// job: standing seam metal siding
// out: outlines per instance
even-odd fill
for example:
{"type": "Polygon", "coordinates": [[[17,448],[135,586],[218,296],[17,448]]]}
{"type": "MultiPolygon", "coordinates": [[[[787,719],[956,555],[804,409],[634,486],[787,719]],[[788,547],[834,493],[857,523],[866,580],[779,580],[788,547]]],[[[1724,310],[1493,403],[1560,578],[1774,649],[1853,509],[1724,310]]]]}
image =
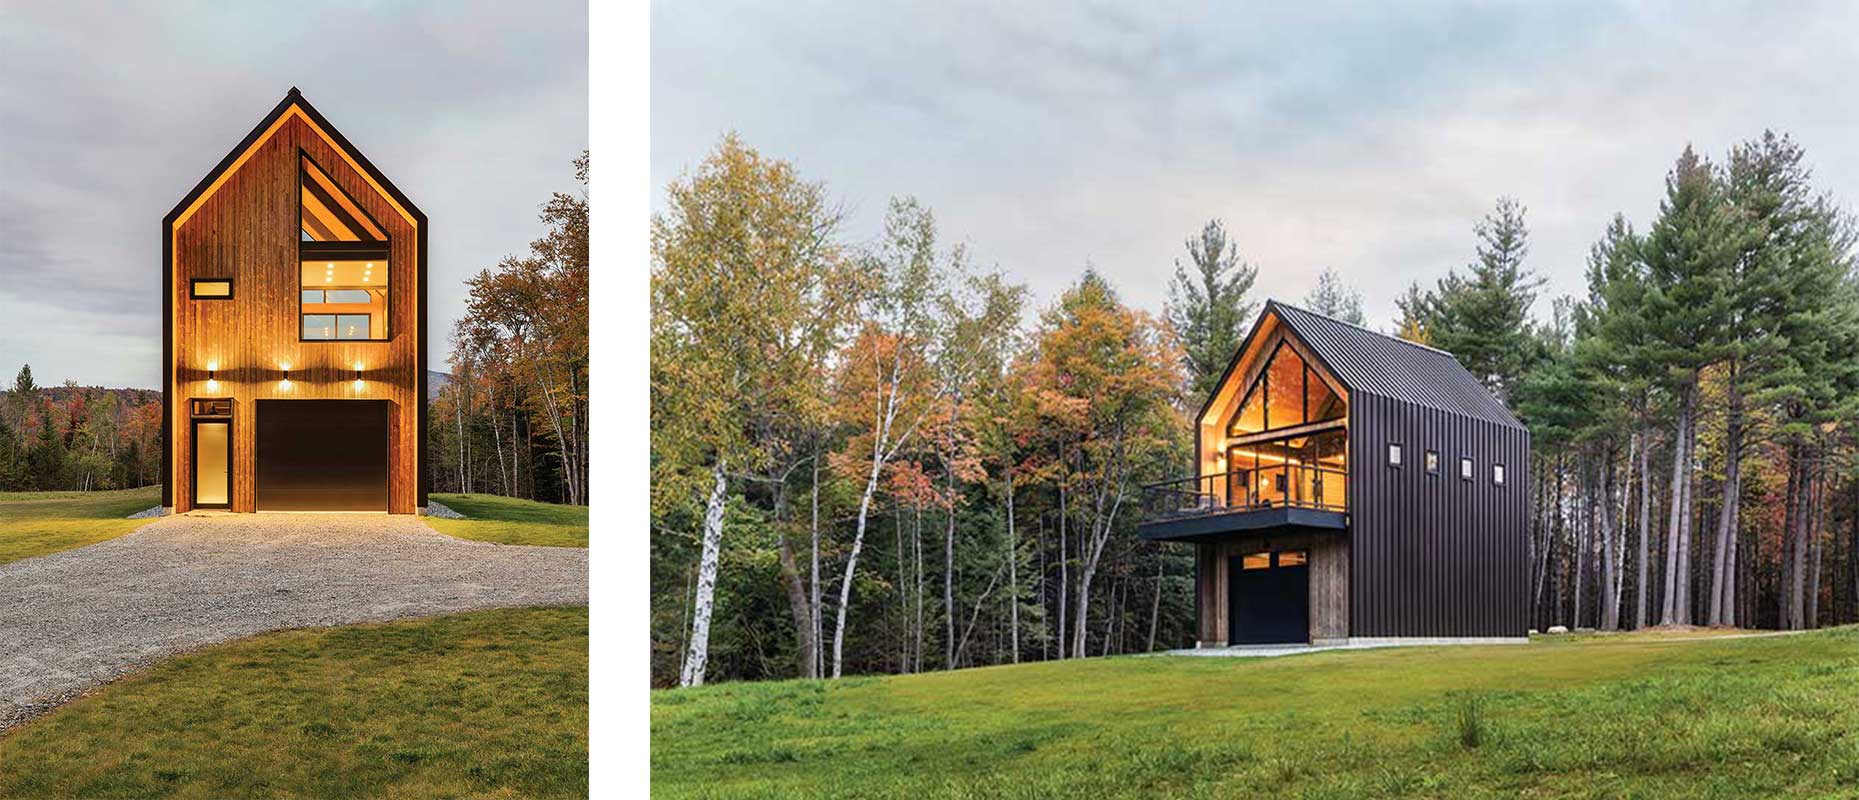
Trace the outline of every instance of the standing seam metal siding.
{"type": "Polygon", "coordinates": [[[1351,635],[1359,637],[1407,637],[1524,636],[1528,630],[1528,526],[1529,522],[1528,431],[1360,391],[1352,393],[1350,411],[1351,635]],[[1403,467],[1389,467],[1385,450],[1390,441],[1403,444],[1403,467]],[[1439,475],[1428,475],[1423,454],[1430,448],[1440,455],[1439,475]],[[1466,455],[1474,459],[1473,479],[1459,478],[1459,459],[1466,455]],[[1506,464],[1507,486],[1492,484],[1492,464],[1506,464]]]}

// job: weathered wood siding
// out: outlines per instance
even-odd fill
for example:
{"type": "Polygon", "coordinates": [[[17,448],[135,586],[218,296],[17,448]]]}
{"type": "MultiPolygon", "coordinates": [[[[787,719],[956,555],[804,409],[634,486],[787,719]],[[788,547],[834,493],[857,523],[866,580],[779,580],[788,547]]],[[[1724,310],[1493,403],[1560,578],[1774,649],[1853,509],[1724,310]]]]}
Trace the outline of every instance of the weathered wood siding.
{"type": "Polygon", "coordinates": [[[419,231],[299,115],[290,115],[172,235],[172,358],[167,378],[173,382],[169,407],[172,453],[168,471],[175,511],[189,510],[192,501],[189,398],[230,397],[234,402],[231,508],[235,511],[256,511],[254,416],[258,399],[372,399],[392,402],[389,511],[408,514],[416,509],[420,480],[419,274],[419,231]],[[301,147],[390,235],[388,342],[299,342],[299,151],[301,147]],[[228,278],[235,283],[231,301],[189,300],[190,278],[228,278]],[[217,365],[218,390],[207,389],[208,365],[217,365]],[[356,364],[362,365],[363,386],[354,387],[356,364]],[[285,363],[290,364],[290,385],[281,385],[285,363]]]}
{"type": "Polygon", "coordinates": [[[1246,553],[1302,549],[1309,551],[1309,629],[1312,640],[1341,639],[1349,636],[1350,551],[1346,533],[1330,531],[1319,532],[1284,531],[1240,535],[1217,542],[1196,544],[1197,603],[1199,611],[1199,639],[1203,646],[1224,646],[1228,640],[1228,575],[1229,559],[1246,553]]]}

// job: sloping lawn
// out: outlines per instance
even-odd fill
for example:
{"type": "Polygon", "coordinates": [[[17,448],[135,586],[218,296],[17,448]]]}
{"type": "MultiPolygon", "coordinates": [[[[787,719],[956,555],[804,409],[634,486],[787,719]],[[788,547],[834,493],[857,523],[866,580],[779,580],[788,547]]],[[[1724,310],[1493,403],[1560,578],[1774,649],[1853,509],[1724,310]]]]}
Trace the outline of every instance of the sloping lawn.
{"type": "Polygon", "coordinates": [[[0,736],[0,797],[584,797],[588,790],[588,614],[584,607],[502,610],[392,623],[269,634],[177,657],[0,736]]]}
{"type": "Polygon", "coordinates": [[[436,530],[455,537],[508,544],[577,547],[588,547],[588,507],[553,504],[484,494],[434,494],[429,496],[469,518],[460,520],[426,517],[426,522],[436,530]]]}
{"type": "Polygon", "coordinates": [[[1859,797],[1859,627],[1794,636],[1698,641],[1612,636],[1531,645],[1340,651],[1271,659],[1121,657],[886,678],[734,684],[652,693],[653,794],[669,797],[1312,797],[1859,797]]]}
{"type": "Polygon", "coordinates": [[[87,492],[0,493],[0,564],[93,544],[120,536],[152,521],[147,519],[129,520],[126,516],[160,503],[160,486],[126,490],[87,492]]]}

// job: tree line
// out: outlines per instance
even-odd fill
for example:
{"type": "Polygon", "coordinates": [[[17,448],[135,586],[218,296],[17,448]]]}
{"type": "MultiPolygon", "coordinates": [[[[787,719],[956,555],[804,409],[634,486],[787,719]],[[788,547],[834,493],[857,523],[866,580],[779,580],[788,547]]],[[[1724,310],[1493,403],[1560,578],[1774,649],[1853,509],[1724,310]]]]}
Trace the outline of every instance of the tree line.
{"type": "MultiPolygon", "coordinates": [[[[843,233],[844,213],[823,187],[731,135],[692,172],[672,183],[652,227],[651,516],[654,681],[699,684],[708,677],[840,676],[848,672],[897,672],[1152,650],[1191,642],[1194,602],[1191,551],[1136,542],[1139,486],[1176,475],[1191,445],[1186,415],[1249,324],[1252,269],[1217,220],[1186,242],[1166,320],[1129,306],[1103,276],[1089,267],[1051,305],[1030,311],[1025,288],[945,239],[931,211],[909,197],[891,201],[877,242],[852,244],[843,233]]],[[[1334,313],[1362,318],[1362,298],[1330,272],[1308,300],[1334,313]]]]}
{"type": "Polygon", "coordinates": [[[161,397],[158,391],[77,386],[72,380],[55,387],[42,387],[36,384],[30,365],[21,366],[10,389],[0,393],[0,491],[49,491],[135,488],[160,482],[161,397]]]}
{"type": "Polygon", "coordinates": [[[486,493],[580,505],[589,503],[589,273],[588,156],[585,152],[573,162],[580,193],[555,193],[542,208],[543,235],[531,243],[528,254],[511,256],[470,278],[465,314],[457,321],[451,334],[450,378],[428,405],[428,445],[434,491],[486,493]]]}

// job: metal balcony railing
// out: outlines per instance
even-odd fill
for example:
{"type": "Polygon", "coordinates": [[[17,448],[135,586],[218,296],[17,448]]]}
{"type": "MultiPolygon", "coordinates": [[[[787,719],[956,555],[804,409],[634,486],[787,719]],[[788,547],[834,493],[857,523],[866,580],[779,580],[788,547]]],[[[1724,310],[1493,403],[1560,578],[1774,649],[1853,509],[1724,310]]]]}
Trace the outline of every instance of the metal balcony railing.
{"type": "Polygon", "coordinates": [[[1160,482],[1143,487],[1142,504],[1145,521],[1173,518],[1233,513],[1283,507],[1291,507],[1346,512],[1346,471],[1303,465],[1276,465],[1160,482]]]}

